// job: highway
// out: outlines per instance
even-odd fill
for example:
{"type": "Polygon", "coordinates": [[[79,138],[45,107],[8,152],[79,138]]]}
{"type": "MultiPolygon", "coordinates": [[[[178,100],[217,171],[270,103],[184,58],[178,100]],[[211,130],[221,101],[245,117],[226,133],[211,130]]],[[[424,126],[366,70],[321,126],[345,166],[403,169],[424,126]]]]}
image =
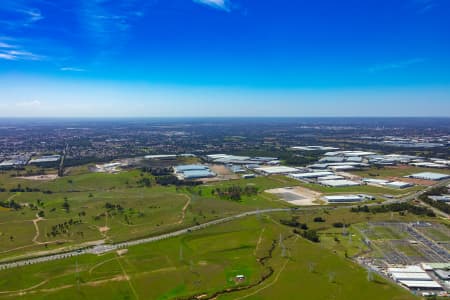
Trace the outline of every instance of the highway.
{"type": "MultiPolygon", "coordinates": [[[[300,208],[276,208],[274,209],[265,209],[246,212],[232,216],[215,220],[198,225],[176,231],[170,233],[162,234],[157,236],[130,241],[113,244],[106,244],[94,246],[72,251],[33,258],[21,260],[0,264],[0,270],[8,269],[18,267],[45,262],[63,259],[86,254],[100,254],[141,244],[150,243],[187,234],[191,232],[207,228],[208,227],[232,221],[238,219],[254,215],[269,213],[294,211],[300,208]]],[[[385,205],[404,202],[412,200],[427,192],[432,188],[446,185],[450,183],[448,179],[447,181],[440,182],[423,190],[407,196],[397,199],[390,199],[382,203],[385,205]]],[[[350,208],[359,204],[352,204],[354,205],[339,206],[334,208],[350,208]]],[[[302,210],[313,210],[324,207],[308,207],[306,208],[302,208],[302,210]]],[[[368,206],[382,205],[378,203],[368,204],[368,206]]]]}

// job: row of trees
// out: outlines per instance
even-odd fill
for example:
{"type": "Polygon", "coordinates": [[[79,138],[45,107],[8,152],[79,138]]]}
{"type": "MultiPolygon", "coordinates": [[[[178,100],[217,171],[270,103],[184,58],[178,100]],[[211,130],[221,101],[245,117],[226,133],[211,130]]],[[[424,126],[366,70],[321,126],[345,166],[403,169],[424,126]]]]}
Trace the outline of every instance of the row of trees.
{"type": "Polygon", "coordinates": [[[350,210],[352,212],[378,213],[395,212],[401,212],[399,213],[409,212],[416,215],[422,216],[435,217],[435,213],[431,210],[425,207],[418,206],[407,203],[392,203],[394,204],[376,206],[368,207],[367,205],[363,206],[352,207],[350,210]]]}

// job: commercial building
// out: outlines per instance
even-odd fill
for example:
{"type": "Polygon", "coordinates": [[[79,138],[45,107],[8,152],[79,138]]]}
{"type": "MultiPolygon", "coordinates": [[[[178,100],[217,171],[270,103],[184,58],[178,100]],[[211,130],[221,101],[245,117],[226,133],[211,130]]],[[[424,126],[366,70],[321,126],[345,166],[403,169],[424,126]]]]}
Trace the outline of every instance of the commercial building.
{"type": "Polygon", "coordinates": [[[206,166],[202,165],[182,165],[174,167],[174,171],[177,173],[180,173],[188,171],[195,171],[208,170],[210,169],[206,166]]]}
{"type": "Polygon", "coordinates": [[[389,182],[385,184],[383,184],[387,187],[391,188],[402,189],[414,186],[413,184],[405,182],[397,181],[392,181],[394,182],[389,182]]]}
{"type": "Polygon", "coordinates": [[[224,154],[211,154],[206,156],[207,160],[213,163],[220,164],[234,164],[238,165],[259,164],[268,164],[270,165],[279,164],[278,158],[274,157],[258,157],[240,156],[224,154]]]}
{"type": "Polygon", "coordinates": [[[341,187],[358,186],[361,184],[358,182],[343,179],[339,180],[321,180],[320,177],[318,183],[325,186],[334,187],[341,187]]]}
{"type": "Polygon", "coordinates": [[[361,157],[368,156],[376,154],[372,152],[360,151],[336,151],[334,152],[328,152],[323,155],[328,156],[339,156],[354,157],[358,156],[361,157]]]}
{"type": "Polygon", "coordinates": [[[363,178],[362,181],[369,184],[384,185],[388,183],[390,181],[386,180],[380,179],[367,178],[363,178]]]}
{"type": "Polygon", "coordinates": [[[410,289],[430,290],[441,290],[443,289],[441,285],[434,281],[414,281],[402,280],[398,282],[410,289]]]}
{"type": "Polygon", "coordinates": [[[434,270],[434,272],[439,279],[446,281],[450,281],[450,271],[446,270],[434,270]]]}
{"type": "Polygon", "coordinates": [[[175,173],[180,179],[185,180],[194,179],[207,178],[216,176],[216,174],[209,169],[209,167],[202,165],[180,165],[182,166],[178,166],[174,167],[174,171],[175,173]]]}
{"type": "Polygon", "coordinates": [[[388,272],[391,277],[396,281],[406,287],[413,290],[417,289],[426,290],[441,290],[442,286],[433,279],[423,268],[419,266],[414,265],[412,266],[408,266],[397,268],[388,268],[388,272]]]}
{"type": "Polygon", "coordinates": [[[183,178],[184,179],[192,179],[207,178],[216,176],[216,174],[212,172],[208,169],[209,170],[190,170],[182,172],[183,178]]]}
{"type": "Polygon", "coordinates": [[[161,155],[148,155],[144,157],[145,159],[154,160],[169,160],[174,159],[178,156],[174,154],[163,154],[161,155]]]}
{"type": "Polygon", "coordinates": [[[339,150],[339,148],[326,146],[295,146],[290,148],[293,150],[306,151],[330,151],[339,150]]]}
{"type": "Polygon", "coordinates": [[[411,163],[411,165],[413,165],[417,167],[432,168],[439,168],[443,169],[449,167],[445,164],[440,164],[432,162],[421,162],[417,163],[411,163]]]}
{"type": "Polygon", "coordinates": [[[328,171],[325,171],[321,172],[316,172],[298,173],[294,173],[289,175],[289,177],[296,179],[313,179],[321,177],[329,176],[333,176],[335,174],[332,172],[328,171]]]}
{"type": "Polygon", "coordinates": [[[420,271],[422,272],[413,272],[415,273],[409,272],[405,273],[395,272],[391,273],[392,278],[397,281],[405,280],[406,281],[432,281],[432,279],[427,273],[422,270],[420,271]]]}
{"type": "Polygon", "coordinates": [[[416,179],[419,179],[436,181],[447,179],[449,179],[450,177],[450,175],[446,174],[437,173],[431,172],[421,172],[423,173],[418,173],[407,176],[408,177],[416,179]]]}
{"type": "Polygon", "coordinates": [[[324,196],[323,199],[327,201],[329,203],[348,203],[359,202],[363,200],[363,198],[357,195],[338,195],[334,196],[324,196]]]}
{"type": "Polygon", "coordinates": [[[435,201],[448,202],[450,202],[450,195],[442,195],[438,196],[429,196],[427,197],[435,201]]]}
{"type": "Polygon", "coordinates": [[[43,156],[39,158],[33,159],[29,161],[29,164],[31,164],[43,166],[48,165],[52,165],[60,161],[61,157],[60,155],[50,155],[48,156],[43,156]]]}
{"type": "Polygon", "coordinates": [[[266,175],[281,174],[287,174],[296,172],[300,171],[296,168],[295,168],[284,166],[272,166],[268,167],[261,167],[254,169],[257,171],[266,175]]]}

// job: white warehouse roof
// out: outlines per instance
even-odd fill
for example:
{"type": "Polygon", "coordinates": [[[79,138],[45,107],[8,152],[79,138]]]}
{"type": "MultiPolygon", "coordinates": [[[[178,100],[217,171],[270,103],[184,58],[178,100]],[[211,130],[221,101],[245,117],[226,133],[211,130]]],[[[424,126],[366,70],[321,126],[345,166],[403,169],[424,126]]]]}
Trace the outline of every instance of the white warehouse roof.
{"type": "Polygon", "coordinates": [[[397,281],[405,280],[410,281],[432,281],[432,278],[425,272],[423,271],[419,273],[391,273],[392,277],[397,281]]]}
{"type": "Polygon", "coordinates": [[[362,197],[361,197],[357,195],[340,195],[336,196],[325,196],[324,199],[331,203],[336,203],[357,202],[362,200],[362,197]]]}
{"type": "Polygon", "coordinates": [[[412,178],[430,180],[441,180],[445,179],[450,178],[450,175],[446,174],[437,173],[431,172],[421,172],[423,173],[419,173],[413,174],[407,177],[409,177],[412,178]]]}
{"type": "Polygon", "coordinates": [[[434,281],[412,281],[402,280],[399,282],[409,288],[413,288],[430,289],[442,289],[441,285],[434,281]]]}
{"type": "Polygon", "coordinates": [[[297,172],[300,171],[296,168],[289,167],[283,166],[274,166],[272,167],[264,167],[256,168],[255,170],[268,174],[281,174],[297,172]]]}
{"type": "Polygon", "coordinates": [[[293,178],[299,179],[306,178],[317,178],[321,177],[330,176],[334,175],[334,173],[329,171],[326,171],[322,172],[318,172],[300,173],[291,174],[289,175],[293,178]]]}
{"type": "Polygon", "coordinates": [[[394,188],[398,188],[400,189],[409,187],[413,186],[413,184],[405,182],[397,181],[392,181],[394,182],[389,182],[385,184],[385,186],[394,188]]]}
{"type": "Polygon", "coordinates": [[[357,186],[361,184],[359,183],[354,181],[348,180],[320,180],[320,177],[319,179],[319,183],[326,186],[335,187],[340,187],[357,186]]]}
{"type": "Polygon", "coordinates": [[[420,266],[414,265],[409,265],[411,266],[399,267],[394,267],[388,268],[388,272],[391,273],[413,273],[424,272],[424,271],[420,266]]]}

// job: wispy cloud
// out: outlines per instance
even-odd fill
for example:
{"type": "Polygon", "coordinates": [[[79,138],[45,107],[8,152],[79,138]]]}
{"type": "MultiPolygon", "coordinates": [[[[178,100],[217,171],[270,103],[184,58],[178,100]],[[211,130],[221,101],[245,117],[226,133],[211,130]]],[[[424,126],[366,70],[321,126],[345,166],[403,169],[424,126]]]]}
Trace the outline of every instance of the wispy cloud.
{"type": "Polygon", "coordinates": [[[231,11],[231,4],[229,0],[192,0],[196,3],[209,6],[213,8],[223,10],[228,12],[231,11]]]}
{"type": "Polygon", "coordinates": [[[35,61],[44,60],[45,57],[36,54],[29,51],[24,50],[18,45],[11,44],[3,42],[0,41],[0,59],[14,61],[28,60],[35,61]]]}
{"type": "Polygon", "coordinates": [[[137,21],[145,15],[145,11],[148,6],[152,5],[153,1],[142,2],[141,0],[124,0],[116,2],[100,0],[81,0],[82,7],[79,11],[81,22],[96,43],[103,45],[107,44],[112,39],[116,41],[120,40],[126,37],[126,33],[137,21]]]}
{"type": "Polygon", "coordinates": [[[400,69],[405,68],[409,66],[422,63],[426,61],[428,59],[422,58],[416,58],[408,60],[393,63],[381,64],[379,64],[369,68],[368,71],[372,73],[377,72],[390,70],[395,69],[400,69]]]}
{"type": "Polygon", "coordinates": [[[11,45],[5,45],[9,47],[1,47],[1,44],[0,47],[0,59],[7,60],[13,60],[17,61],[22,60],[42,60],[45,58],[44,57],[28,51],[22,50],[21,51],[19,47],[15,47],[11,45]]]}
{"type": "Polygon", "coordinates": [[[16,106],[21,107],[39,107],[41,106],[41,102],[38,100],[34,100],[30,101],[20,102],[16,103],[16,106]]]}
{"type": "Polygon", "coordinates": [[[82,68],[72,67],[61,67],[60,70],[62,71],[77,72],[85,72],[86,70],[82,68]]]}
{"type": "Polygon", "coordinates": [[[31,6],[31,1],[19,0],[14,1],[10,0],[2,0],[2,3],[0,5],[0,12],[5,12],[7,17],[0,19],[0,23],[10,29],[16,29],[29,26],[45,18],[44,17],[40,9],[31,6]]]}
{"type": "Polygon", "coordinates": [[[419,14],[423,14],[426,13],[430,11],[438,6],[438,4],[437,0],[413,0],[413,4],[417,10],[418,15],[419,14]]]}

